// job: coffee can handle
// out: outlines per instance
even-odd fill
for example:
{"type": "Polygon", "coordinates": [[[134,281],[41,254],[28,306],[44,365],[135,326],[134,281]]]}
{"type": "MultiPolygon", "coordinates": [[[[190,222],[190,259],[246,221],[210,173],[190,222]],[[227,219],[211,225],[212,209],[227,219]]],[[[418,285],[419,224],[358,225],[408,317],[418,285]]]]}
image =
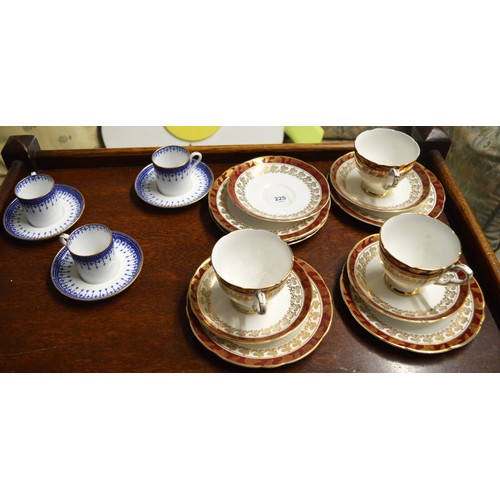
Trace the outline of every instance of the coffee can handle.
{"type": "Polygon", "coordinates": [[[190,156],[191,168],[193,168],[200,163],[202,158],[202,154],[199,152],[192,152],[190,156]]]}
{"type": "Polygon", "coordinates": [[[59,240],[63,246],[67,247],[68,243],[69,235],[66,233],[62,233],[64,234],[59,235],[59,240]]]}

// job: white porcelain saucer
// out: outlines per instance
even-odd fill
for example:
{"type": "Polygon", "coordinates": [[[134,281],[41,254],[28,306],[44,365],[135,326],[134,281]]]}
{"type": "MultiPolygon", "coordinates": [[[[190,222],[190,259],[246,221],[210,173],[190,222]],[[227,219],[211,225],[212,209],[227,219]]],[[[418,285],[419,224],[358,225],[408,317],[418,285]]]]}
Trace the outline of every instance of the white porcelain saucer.
{"type": "Polygon", "coordinates": [[[235,365],[253,368],[274,368],[298,361],[312,353],[323,339],[330,329],[333,317],[333,305],[330,293],[323,279],[310,265],[299,259],[299,263],[306,272],[311,282],[313,295],[310,310],[304,321],[287,336],[268,343],[262,343],[250,344],[228,340],[214,334],[204,327],[192,311],[188,300],[186,309],[192,331],[196,337],[204,347],[221,358],[235,365]]]}
{"type": "Polygon", "coordinates": [[[320,212],[327,202],[329,197],[329,185],[324,176],[313,166],[294,158],[281,156],[267,156],[253,159],[235,167],[229,178],[228,187],[228,192],[234,203],[242,210],[257,218],[274,221],[296,221],[310,217],[320,212]]]}
{"type": "Polygon", "coordinates": [[[198,268],[190,283],[188,295],[192,310],[200,322],[210,331],[220,337],[248,343],[266,342],[283,337],[302,323],[309,311],[311,305],[312,293],[310,281],[305,271],[294,258],[293,269],[284,287],[269,304],[267,313],[263,315],[242,313],[234,308],[230,300],[219,285],[209,258],[198,268]]]}
{"type": "Polygon", "coordinates": [[[416,207],[426,199],[430,191],[430,181],[423,166],[417,163],[399,182],[397,186],[391,190],[387,196],[379,197],[368,195],[361,187],[362,181],[355,163],[354,152],[350,152],[335,161],[330,170],[330,182],[338,193],[345,199],[356,206],[374,211],[400,213],[416,207]]]}
{"type": "Polygon", "coordinates": [[[233,201],[228,193],[227,187],[230,176],[234,169],[234,166],[226,171],[215,180],[208,196],[210,213],[217,224],[225,231],[230,232],[239,229],[253,228],[254,229],[263,229],[274,233],[288,243],[292,243],[301,240],[304,236],[313,234],[323,226],[329,214],[329,201],[319,213],[308,218],[290,222],[284,221],[270,221],[257,218],[240,209],[233,201]]]}
{"type": "Polygon", "coordinates": [[[371,307],[391,317],[407,321],[422,322],[430,322],[440,320],[457,312],[463,305],[469,293],[469,284],[457,285],[453,284],[443,285],[427,285],[420,293],[409,296],[403,296],[391,290],[386,284],[384,278],[385,271],[379,256],[379,234],[374,234],[363,239],[355,245],[349,254],[346,267],[350,282],[356,291],[371,307]]]}
{"type": "Polygon", "coordinates": [[[81,192],[72,187],[60,184],[56,184],[56,188],[60,194],[60,202],[62,206],[62,215],[59,221],[48,226],[39,228],[32,226],[27,220],[21,205],[17,199],[13,200],[9,205],[5,211],[3,220],[4,226],[7,232],[18,239],[29,240],[43,240],[51,238],[63,233],[78,221],[82,214],[85,206],[85,202],[81,192]]]}
{"type": "Polygon", "coordinates": [[[441,353],[464,346],[472,340],[478,333],[484,320],[485,310],[484,296],[477,282],[474,278],[470,285],[470,290],[462,307],[449,317],[430,323],[415,323],[392,318],[376,310],[369,305],[359,296],[349,280],[346,268],[344,268],[340,281],[341,287],[341,294],[346,305],[355,320],[367,331],[384,342],[402,349],[425,354],[434,354],[441,353]]]}
{"type": "MultiPolygon", "coordinates": [[[[389,212],[376,211],[362,208],[351,203],[340,195],[333,187],[331,193],[331,197],[337,206],[356,219],[376,227],[381,227],[385,221],[398,214],[389,212]]],[[[428,170],[424,170],[429,178],[431,183],[429,194],[425,200],[414,208],[406,211],[410,213],[417,213],[427,215],[431,217],[436,218],[440,215],[444,207],[446,198],[444,188],[440,182],[434,174],[428,170]]]]}
{"type": "Polygon", "coordinates": [[[72,257],[66,247],[62,248],[54,258],[51,269],[52,282],[59,292],[70,298],[83,301],[92,301],[105,299],[120,293],[133,283],[141,271],[143,262],[143,253],[138,243],[131,237],[119,232],[113,231],[115,250],[119,265],[116,275],[106,282],[94,285],[84,282],[79,276],[72,257]]]}
{"type": "Polygon", "coordinates": [[[158,189],[153,164],[150,164],[141,170],[135,181],[135,191],[140,198],[147,203],[154,206],[164,208],[178,208],[192,204],[203,198],[209,191],[213,183],[214,177],[210,168],[205,164],[201,162],[196,165],[192,174],[193,183],[188,192],[178,196],[164,196],[158,189]]]}

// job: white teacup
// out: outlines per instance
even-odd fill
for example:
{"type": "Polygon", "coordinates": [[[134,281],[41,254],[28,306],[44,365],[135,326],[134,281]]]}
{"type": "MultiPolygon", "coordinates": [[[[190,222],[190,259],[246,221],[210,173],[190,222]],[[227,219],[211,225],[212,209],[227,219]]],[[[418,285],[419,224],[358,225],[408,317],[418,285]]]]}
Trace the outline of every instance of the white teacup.
{"type": "Polygon", "coordinates": [[[118,270],[119,264],[115,253],[114,246],[113,235],[111,230],[102,224],[87,224],[76,229],[69,235],[65,233],[59,236],[60,242],[65,245],[73,258],[78,273],[82,280],[90,284],[94,284],[103,283],[113,278],[118,270]]]}
{"type": "Polygon", "coordinates": [[[423,287],[432,284],[440,285],[469,283],[473,276],[473,272],[467,265],[458,263],[461,253],[461,245],[459,239],[450,227],[441,221],[425,215],[405,213],[391,218],[384,223],[380,231],[379,251],[381,260],[384,267],[386,284],[392,289],[404,295],[413,295],[419,293],[423,287]],[[458,276],[457,271],[463,271],[463,277],[458,276]]]}
{"type": "Polygon", "coordinates": [[[17,198],[29,223],[35,227],[44,227],[52,225],[62,217],[63,213],[63,208],[60,202],[60,194],[56,188],[54,179],[49,175],[32,172],[31,175],[21,180],[16,186],[14,191],[17,198]]]}
{"type": "Polygon", "coordinates": [[[241,229],[232,232],[222,237],[215,245],[212,251],[211,260],[216,276],[221,287],[237,310],[246,313],[252,313],[265,314],[269,303],[283,288],[293,266],[293,254],[289,246],[275,234],[265,230],[241,229]]]}
{"type": "Polygon", "coordinates": [[[412,168],[420,153],[420,148],[417,142],[410,136],[402,132],[391,129],[381,128],[363,131],[355,138],[355,160],[362,182],[361,187],[367,194],[375,196],[384,196],[390,193],[392,188],[397,186],[401,177],[408,173],[412,168]]]}
{"type": "Polygon", "coordinates": [[[166,196],[178,196],[188,192],[192,185],[192,173],[195,167],[202,159],[202,154],[198,152],[194,152],[190,154],[188,150],[180,146],[173,145],[163,147],[156,150],[152,156],[152,161],[156,175],[157,185],[160,192],[166,196]]]}

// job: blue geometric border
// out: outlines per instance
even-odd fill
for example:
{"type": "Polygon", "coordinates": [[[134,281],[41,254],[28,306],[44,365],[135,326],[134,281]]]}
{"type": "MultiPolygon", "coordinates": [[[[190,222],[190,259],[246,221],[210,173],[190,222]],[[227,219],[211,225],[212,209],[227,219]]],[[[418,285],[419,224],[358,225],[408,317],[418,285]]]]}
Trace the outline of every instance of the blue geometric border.
{"type": "Polygon", "coordinates": [[[85,206],[85,201],[83,195],[76,189],[72,187],[64,185],[56,184],[56,188],[60,195],[60,202],[63,203],[65,210],[63,220],[55,224],[42,228],[35,228],[28,223],[18,200],[14,199],[5,210],[3,220],[4,227],[9,234],[19,239],[28,240],[42,240],[52,238],[62,233],[75,224],[82,214],[85,206]]]}
{"type": "Polygon", "coordinates": [[[59,292],[72,299],[84,301],[92,301],[105,299],[120,293],[133,283],[141,271],[143,263],[143,254],[139,245],[133,238],[120,232],[113,231],[115,251],[119,262],[119,268],[115,277],[104,283],[94,285],[84,282],[79,276],[70,253],[66,247],[62,248],[55,257],[51,267],[51,278],[54,285],[59,292]]]}
{"type": "Polygon", "coordinates": [[[159,192],[156,183],[156,178],[153,163],[142,169],[138,175],[135,182],[135,189],[137,194],[142,200],[151,205],[163,208],[176,208],[186,206],[195,203],[204,197],[209,191],[214,181],[214,177],[210,168],[205,163],[198,163],[193,171],[193,187],[185,194],[173,197],[165,196],[159,192]]]}

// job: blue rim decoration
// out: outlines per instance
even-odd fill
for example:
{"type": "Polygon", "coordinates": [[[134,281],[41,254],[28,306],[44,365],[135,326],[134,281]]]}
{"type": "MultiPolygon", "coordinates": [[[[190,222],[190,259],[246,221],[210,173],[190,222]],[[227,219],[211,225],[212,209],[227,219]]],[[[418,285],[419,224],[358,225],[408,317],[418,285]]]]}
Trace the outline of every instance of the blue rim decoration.
{"type": "Polygon", "coordinates": [[[78,274],[73,258],[66,247],[62,248],[55,257],[51,267],[51,278],[56,289],[64,295],[76,300],[89,301],[102,300],[113,296],[123,291],[133,283],[141,271],[143,263],[143,254],[139,245],[134,239],[127,235],[113,230],[114,246],[119,265],[117,273],[112,279],[100,284],[90,284],[83,281],[78,274]]]}
{"type": "Polygon", "coordinates": [[[199,162],[195,167],[192,174],[193,178],[193,185],[188,192],[178,196],[165,196],[157,189],[156,177],[154,167],[152,163],[141,170],[135,181],[135,189],[137,194],[142,200],[151,205],[163,208],[174,208],[186,206],[196,202],[203,198],[209,191],[213,183],[214,179],[212,171],[206,164],[199,162]]]}
{"type": "Polygon", "coordinates": [[[64,185],[56,184],[56,188],[60,196],[60,202],[63,207],[63,215],[60,220],[52,225],[38,228],[31,225],[27,220],[19,200],[15,199],[11,202],[5,211],[3,219],[4,227],[9,234],[19,239],[28,240],[42,240],[52,238],[62,233],[74,225],[81,216],[85,206],[85,202],[82,194],[76,189],[72,187],[64,185]]]}

